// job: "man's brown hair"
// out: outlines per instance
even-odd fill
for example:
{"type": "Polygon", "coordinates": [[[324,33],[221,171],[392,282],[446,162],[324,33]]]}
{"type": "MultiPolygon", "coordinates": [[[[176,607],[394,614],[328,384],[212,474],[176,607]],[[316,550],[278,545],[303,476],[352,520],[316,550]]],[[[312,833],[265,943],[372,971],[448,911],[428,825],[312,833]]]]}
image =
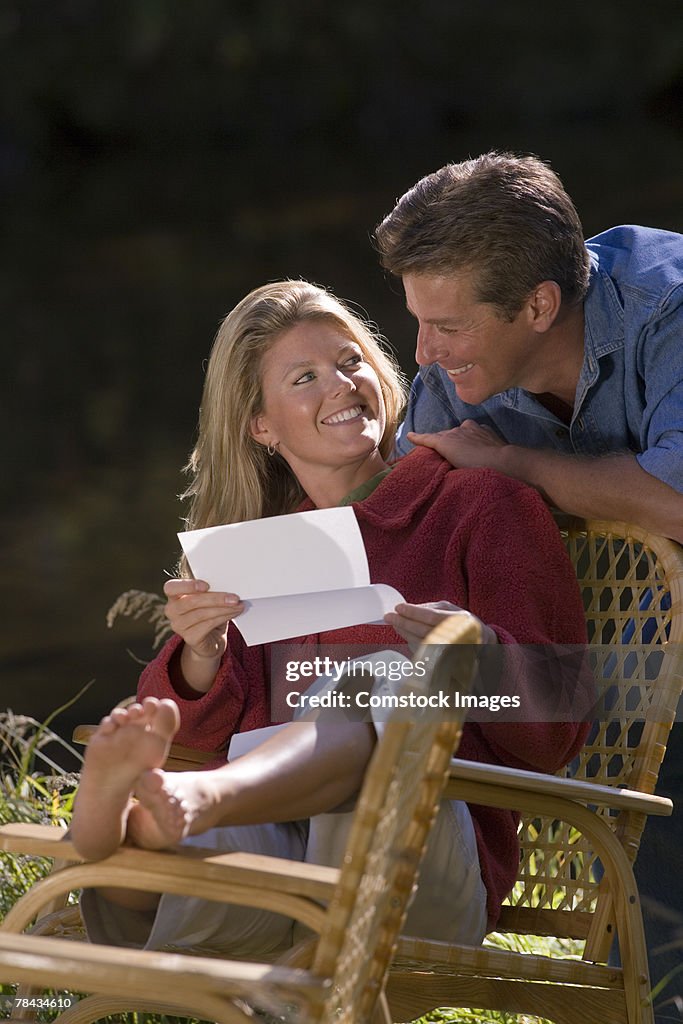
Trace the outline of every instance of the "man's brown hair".
{"type": "Polygon", "coordinates": [[[398,276],[408,273],[446,275],[453,272],[472,271],[478,301],[492,303],[507,319],[513,319],[536,286],[547,279],[558,283],[564,304],[572,305],[582,300],[588,287],[589,261],[580,220],[573,203],[555,172],[537,157],[490,152],[476,158],[447,165],[417,182],[397,203],[376,229],[375,238],[383,268],[398,276]]]}

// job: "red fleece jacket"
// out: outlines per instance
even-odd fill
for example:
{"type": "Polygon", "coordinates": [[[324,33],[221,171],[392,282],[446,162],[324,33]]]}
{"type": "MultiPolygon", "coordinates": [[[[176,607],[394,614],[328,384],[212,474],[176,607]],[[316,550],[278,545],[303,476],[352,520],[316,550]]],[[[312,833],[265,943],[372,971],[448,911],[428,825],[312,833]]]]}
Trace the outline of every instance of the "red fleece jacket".
{"type": "MultiPolygon", "coordinates": [[[[418,448],[401,460],[368,498],[353,505],[364,540],[372,582],[392,585],[411,603],[445,600],[466,608],[494,629],[501,644],[583,644],[586,640],[584,615],[576,579],[555,524],[540,496],[526,485],[488,469],[455,469],[433,451],[418,448]]],[[[169,676],[169,664],[183,641],[174,636],[141,675],[138,696],[171,697],[178,702],[182,722],[177,742],[208,751],[222,751],[222,757],[211,764],[222,763],[231,734],[270,724],[270,660],[275,644],[247,648],[234,624],[230,624],[228,649],[212,689],[205,695],[174,689],[169,676]]],[[[582,744],[588,727],[576,722],[491,722],[467,722],[458,753],[463,759],[552,772],[569,762],[582,744]]],[[[483,880],[488,894],[489,925],[495,925],[502,901],[514,883],[518,864],[517,815],[510,811],[471,805],[483,880]]],[[[283,643],[403,646],[405,642],[388,626],[362,625],[287,641],[283,643]]],[[[534,696],[530,682],[522,704],[527,711],[534,696]]]]}

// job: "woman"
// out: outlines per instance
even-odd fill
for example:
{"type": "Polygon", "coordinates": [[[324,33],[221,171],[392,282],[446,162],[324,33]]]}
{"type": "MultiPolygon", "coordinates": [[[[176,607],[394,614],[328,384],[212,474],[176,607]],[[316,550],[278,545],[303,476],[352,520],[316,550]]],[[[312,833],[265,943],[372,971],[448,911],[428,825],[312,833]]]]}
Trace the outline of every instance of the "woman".
{"type": "MultiPolygon", "coordinates": [[[[328,292],[304,282],[285,281],[258,288],[239,303],[220,327],[209,362],[192,469],[190,529],[307,509],[352,503],[364,539],[372,581],[392,585],[407,598],[381,625],[359,626],[296,639],[305,645],[344,643],[345,650],[417,644],[442,617],[466,608],[481,619],[490,644],[579,644],[585,641],[583,612],[574,575],[554,523],[536,491],[490,470],[455,470],[434,452],[418,449],[392,467],[387,461],[403,399],[400,376],[369,327],[328,292]]],[[[166,583],[167,613],[176,635],[141,676],[138,706],[105,719],[89,749],[71,831],[76,847],[88,859],[106,855],[126,837],[142,846],[164,846],[189,834],[189,841],[301,859],[306,856],[308,817],[341,807],[357,791],[376,738],[372,724],[335,721],[319,743],[323,723],[295,723],[237,761],[225,765],[225,746],[233,733],[269,724],[270,666],[277,644],[246,648],[233,622],[243,610],[239,595],[211,592],[205,583],[185,577],[166,583]],[[184,744],[222,753],[215,771],[169,776],[159,770],[172,736],[184,744]],[[130,805],[133,789],[141,803],[130,805]]],[[[406,931],[452,941],[478,942],[494,923],[517,872],[516,816],[511,812],[450,802],[441,808],[406,931]]],[[[265,950],[288,940],[291,924],[272,915],[178,898],[116,892],[87,893],[83,903],[89,932],[93,938],[158,946],[204,943],[241,955],[265,950]]],[[[465,758],[553,772],[573,757],[586,731],[580,723],[538,723],[539,678],[516,679],[526,713],[524,723],[469,722],[458,753],[465,758]]],[[[326,842],[325,860],[339,855],[339,844],[326,842]]]]}

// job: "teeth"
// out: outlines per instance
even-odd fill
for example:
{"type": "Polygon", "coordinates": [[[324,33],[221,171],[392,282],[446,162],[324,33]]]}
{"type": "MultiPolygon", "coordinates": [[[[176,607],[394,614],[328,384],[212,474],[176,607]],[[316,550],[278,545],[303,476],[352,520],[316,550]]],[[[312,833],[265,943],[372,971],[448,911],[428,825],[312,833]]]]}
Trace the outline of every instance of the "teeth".
{"type": "Polygon", "coordinates": [[[329,417],[323,422],[330,424],[340,423],[356,417],[362,413],[363,407],[359,405],[352,408],[344,410],[329,417]]]}
{"type": "Polygon", "coordinates": [[[457,376],[465,372],[473,367],[474,363],[468,363],[463,366],[453,369],[446,370],[449,376],[457,376]]]}

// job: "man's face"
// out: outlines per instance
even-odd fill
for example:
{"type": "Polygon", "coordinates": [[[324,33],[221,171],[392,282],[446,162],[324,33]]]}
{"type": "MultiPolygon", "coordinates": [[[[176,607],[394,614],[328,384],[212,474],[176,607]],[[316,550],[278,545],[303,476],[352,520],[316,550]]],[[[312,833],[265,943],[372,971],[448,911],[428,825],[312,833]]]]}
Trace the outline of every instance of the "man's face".
{"type": "Polygon", "coordinates": [[[445,370],[460,399],[471,404],[477,404],[516,385],[532,391],[539,375],[538,356],[538,336],[532,328],[526,304],[512,322],[502,319],[495,306],[476,300],[471,273],[461,272],[444,276],[427,274],[407,273],[403,278],[407,307],[418,322],[416,361],[423,366],[436,363],[445,370]]]}

